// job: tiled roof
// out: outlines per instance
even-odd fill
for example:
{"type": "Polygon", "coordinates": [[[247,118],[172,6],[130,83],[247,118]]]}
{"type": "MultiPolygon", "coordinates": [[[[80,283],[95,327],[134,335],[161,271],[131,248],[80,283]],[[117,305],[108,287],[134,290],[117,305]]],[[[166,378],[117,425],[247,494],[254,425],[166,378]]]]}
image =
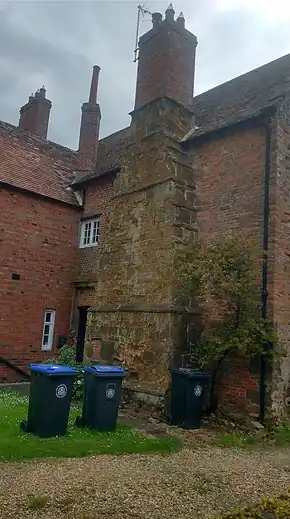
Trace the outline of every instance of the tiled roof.
{"type": "Polygon", "coordinates": [[[12,125],[0,121],[0,182],[4,183],[73,205],[78,205],[75,197],[73,193],[67,189],[71,182],[74,176],[74,170],[76,166],[76,154],[72,150],[30,134],[19,129],[12,125]]]}
{"type": "Polygon", "coordinates": [[[128,143],[130,136],[130,128],[125,128],[99,141],[97,171],[85,173],[77,173],[78,167],[76,152],[68,148],[23,131],[13,125],[0,121],[0,181],[7,184],[74,205],[78,205],[74,194],[68,187],[81,178],[85,180],[91,177],[99,177],[116,166],[122,151],[128,143]]]}
{"type": "Polygon", "coordinates": [[[286,93],[290,94],[290,53],[265,65],[251,71],[195,97],[193,101],[193,107],[195,114],[195,122],[198,127],[188,138],[192,139],[245,119],[255,116],[262,110],[279,102],[286,93]]]}
{"type": "Polygon", "coordinates": [[[86,182],[91,179],[100,177],[105,173],[110,171],[118,166],[119,159],[126,146],[131,142],[131,135],[130,126],[123,129],[99,141],[97,164],[95,169],[86,173],[81,172],[77,173],[72,185],[76,185],[81,182],[86,182]]]}
{"type": "MultiPolygon", "coordinates": [[[[84,181],[100,177],[118,166],[121,154],[132,139],[130,127],[121,130],[99,141],[97,165],[95,169],[87,173],[79,172],[76,157],[76,152],[64,147],[28,134],[9,124],[0,122],[0,181],[20,187],[72,204],[77,204],[73,194],[66,189],[70,185],[76,185],[84,181]]],[[[185,140],[191,140],[217,130],[221,128],[252,117],[260,113],[263,109],[277,104],[285,95],[290,93],[290,54],[285,56],[236,78],[195,97],[193,101],[193,108],[195,113],[197,129],[194,129],[185,136],[185,140]]]]}
{"type": "MultiPolygon", "coordinates": [[[[188,133],[184,140],[191,140],[237,122],[248,119],[259,114],[264,109],[274,105],[281,100],[286,93],[290,93],[290,53],[263,66],[253,70],[193,98],[193,108],[195,115],[195,121],[197,128],[188,133]]],[[[98,177],[108,170],[117,166],[120,155],[130,140],[130,128],[128,127],[100,141],[98,155],[98,161],[96,169],[86,174],[81,173],[77,175],[75,183],[98,177]]]]}

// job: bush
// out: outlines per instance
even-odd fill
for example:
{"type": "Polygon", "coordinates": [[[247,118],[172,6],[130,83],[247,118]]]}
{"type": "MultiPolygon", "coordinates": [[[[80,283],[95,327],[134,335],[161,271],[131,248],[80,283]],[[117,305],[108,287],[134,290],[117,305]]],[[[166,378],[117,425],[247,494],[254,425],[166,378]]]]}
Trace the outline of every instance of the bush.
{"type": "Polygon", "coordinates": [[[267,318],[261,318],[261,289],[260,284],[261,268],[264,258],[260,259],[260,251],[244,236],[237,235],[222,239],[215,243],[204,243],[198,240],[185,251],[176,264],[176,278],[182,303],[187,305],[189,301],[196,303],[203,312],[204,326],[199,343],[192,345],[192,364],[198,369],[202,369],[206,366],[222,360],[228,352],[235,351],[245,356],[255,357],[259,354],[269,358],[273,355],[273,348],[277,341],[276,333],[272,322],[267,318]]]}
{"type": "Polygon", "coordinates": [[[88,362],[84,363],[77,363],[75,359],[76,359],[76,351],[74,347],[69,345],[64,345],[60,350],[59,356],[57,358],[49,359],[44,360],[43,363],[48,364],[56,364],[68,366],[77,369],[79,373],[78,377],[75,377],[73,383],[73,391],[72,396],[73,400],[79,401],[83,398],[84,384],[83,367],[89,364],[88,362]]]}

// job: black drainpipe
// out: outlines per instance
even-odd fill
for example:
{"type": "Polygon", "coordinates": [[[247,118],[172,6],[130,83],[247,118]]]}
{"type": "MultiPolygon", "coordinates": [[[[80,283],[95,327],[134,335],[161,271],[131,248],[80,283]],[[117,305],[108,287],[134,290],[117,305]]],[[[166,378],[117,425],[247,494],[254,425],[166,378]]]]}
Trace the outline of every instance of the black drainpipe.
{"type": "MultiPolygon", "coordinates": [[[[265,160],[264,183],[264,200],[263,223],[263,253],[262,276],[262,319],[267,319],[268,295],[268,260],[269,238],[269,205],[270,183],[270,171],[271,149],[271,135],[272,131],[271,124],[271,118],[267,118],[265,121],[265,160]]],[[[265,408],[266,386],[267,362],[264,355],[261,355],[260,364],[260,414],[259,419],[263,424],[265,417],[265,408]]],[[[265,349],[269,346],[265,343],[264,347],[265,349]]]]}

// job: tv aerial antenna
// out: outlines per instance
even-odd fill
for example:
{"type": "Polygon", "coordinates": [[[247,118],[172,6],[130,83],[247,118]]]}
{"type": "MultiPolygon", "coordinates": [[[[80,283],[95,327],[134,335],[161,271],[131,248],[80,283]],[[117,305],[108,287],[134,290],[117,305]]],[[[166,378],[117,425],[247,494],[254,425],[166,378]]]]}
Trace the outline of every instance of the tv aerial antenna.
{"type": "Polygon", "coordinates": [[[138,5],[137,10],[137,19],[136,34],[136,38],[134,54],[134,58],[133,62],[136,63],[138,59],[138,52],[139,48],[138,46],[139,38],[140,26],[141,20],[141,16],[143,17],[146,15],[152,15],[152,13],[148,10],[143,7],[144,6],[138,5]]]}

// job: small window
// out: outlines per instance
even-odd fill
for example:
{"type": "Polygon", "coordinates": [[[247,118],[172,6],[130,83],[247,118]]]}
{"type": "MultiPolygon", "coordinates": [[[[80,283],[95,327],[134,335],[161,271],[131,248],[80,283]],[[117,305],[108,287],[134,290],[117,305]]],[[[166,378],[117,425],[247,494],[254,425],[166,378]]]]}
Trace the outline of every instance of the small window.
{"type": "Polygon", "coordinates": [[[80,242],[80,248],[95,246],[99,244],[100,230],[100,221],[99,217],[93,219],[82,221],[81,225],[80,242]]]}
{"type": "Polygon", "coordinates": [[[44,351],[49,351],[52,349],[53,341],[54,330],[55,316],[55,310],[45,310],[44,321],[43,331],[42,344],[42,348],[40,348],[44,351]]]}

